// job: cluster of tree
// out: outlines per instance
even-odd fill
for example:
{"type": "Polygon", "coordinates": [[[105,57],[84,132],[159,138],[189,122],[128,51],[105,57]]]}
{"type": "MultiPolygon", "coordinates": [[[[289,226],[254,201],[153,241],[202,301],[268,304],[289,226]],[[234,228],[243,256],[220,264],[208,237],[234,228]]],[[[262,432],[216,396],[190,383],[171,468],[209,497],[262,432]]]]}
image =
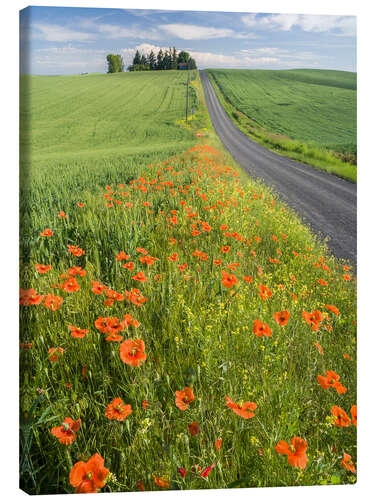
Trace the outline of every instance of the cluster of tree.
{"type": "Polygon", "coordinates": [[[107,74],[108,73],[124,72],[124,64],[123,59],[121,55],[108,54],[106,58],[108,66],[107,74]]]}
{"type": "Polygon", "coordinates": [[[156,56],[153,51],[146,55],[142,54],[137,49],[135,56],[134,56],[132,65],[128,66],[128,71],[137,71],[160,70],[165,70],[178,69],[180,64],[184,64],[190,69],[196,69],[196,63],[194,59],[190,57],[189,52],[181,51],[177,54],[175,47],[163,51],[161,48],[156,56]]]}

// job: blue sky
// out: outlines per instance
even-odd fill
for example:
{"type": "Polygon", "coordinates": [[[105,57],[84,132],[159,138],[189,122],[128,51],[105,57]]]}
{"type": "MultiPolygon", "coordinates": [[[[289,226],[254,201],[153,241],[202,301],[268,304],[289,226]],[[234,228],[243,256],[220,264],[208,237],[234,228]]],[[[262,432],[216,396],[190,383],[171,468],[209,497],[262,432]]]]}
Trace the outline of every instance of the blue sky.
{"type": "Polygon", "coordinates": [[[175,46],[177,50],[186,50],[194,57],[199,68],[217,67],[228,68],[263,69],[317,68],[356,71],[356,17],[350,16],[292,14],[263,14],[219,12],[135,10],[59,7],[29,7],[20,12],[21,72],[44,75],[57,74],[75,74],[83,72],[106,72],[106,53],[118,53],[122,55],[126,66],[131,63],[136,48],[145,53],[175,46]]]}

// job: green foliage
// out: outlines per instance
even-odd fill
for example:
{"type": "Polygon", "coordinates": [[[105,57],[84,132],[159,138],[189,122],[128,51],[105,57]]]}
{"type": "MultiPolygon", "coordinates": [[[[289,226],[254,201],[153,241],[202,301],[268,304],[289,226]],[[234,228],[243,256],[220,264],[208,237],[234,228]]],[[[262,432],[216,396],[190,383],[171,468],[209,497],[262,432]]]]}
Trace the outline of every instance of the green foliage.
{"type": "Polygon", "coordinates": [[[164,50],[160,49],[156,58],[152,49],[148,55],[141,54],[138,49],[134,57],[132,65],[128,65],[128,71],[137,71],[160,70],[177,70],[180,63],[189,63],[189,69],[197,69],[195,60],[190,57],[189,53],[182,51],[178,54],[175,47],[164,50]]]}
{"type": "Polygon", "coordinates": [[[108,54],[106,60],[107,58],[108,70],[107,68],[107,73],[114,73],[123,72],[124,70],[124,63],[121,55],[108,54]]]}

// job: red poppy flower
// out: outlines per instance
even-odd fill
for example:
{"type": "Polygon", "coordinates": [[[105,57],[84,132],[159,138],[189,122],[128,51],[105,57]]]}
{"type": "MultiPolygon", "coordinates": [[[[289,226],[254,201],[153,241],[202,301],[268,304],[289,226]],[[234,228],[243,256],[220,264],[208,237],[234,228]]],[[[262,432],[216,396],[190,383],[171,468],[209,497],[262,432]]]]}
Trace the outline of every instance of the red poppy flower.
{"type": "Polygon", "coordinates": [[[222,443],[222,438],[220,438],[216,440],[215,443],[215,447],[218,451],[221,447],[222,443]]]}
{"type": "Polygon", "coordinates": [[[36,291],[33,289],[29,289],[25,290],[21,288],[20,291],[20,305],[26,306],[35,305],[39,305],[44,300],[45,296],[43,295],[38,295],[36,291]]]}
{"type": "Polygon", "coordinates": [[[120,251],[120,253],[116,255],[116,260],[120,261],[123,260],[128,260],[130,257],[131,256],[127,254],[123,251],[120,251]]]}
{"type": "Polygon", "coordinates": [[[141,255],[139,258],[139,261],[142,263],[146,263],[146,265],[150,266],[154,264],[155,262],[159,260],[158,258],[150,256],[151,255],[147,255],[145,256],[141,255]]]}
{"type": "Polygon", "coordinates": [[[354,473],[356,473],[356,469],[353,463],[350,455],[344,452],[343,458],[340,463],[341,463],[342,467],[354,473]]]}
{"type": "Polygon", "coordinates": [[[142,282],[146,282],[148,280],[143,272],[138,272],[137,274],[131,277],[131,279],[142,282]]]}
{"type": "Polygon", "coordinates": [[[193,388],[189,387],[185,387],[184,390],[180,391],[176,391],[176,398],[175,403],[178,408],[183,411],[187,409],[189,404],[193,402],[195,399],[195,397],[193,393],[193,388]]]}
{"type": "Polygon", "coordinates": [[[214,259],[214,262],[213,260],[214,265],[218,265],[217,266],[222,264],[223,260],[221,259],[214,259]]]}
{"type": "Polygon", "coordinates": [[[81,276],[81,277],[86,275],[86,271],[79,266],[75,266],[73,267],[68,269],[68,274],[72,276],[78,275],[81,276]]]}
{"type": "Polygon", "coordinates": [[[252,412],[257,408],[257,404],[252,402],[248,402],[237,404],[233,402],[230,398],[226,396],[225,398],[226,400],[226,406],[230,407],[235,413],[245,419],[248,419],[253,417],[256,415],[252,412]]]}
{"type": "Polygon", "coordinates": [[[80,208],[83,208],[84,207],[84,203],[82,202],[77,202],[77,206],[80,208]]]}
{"type": "Polygon", "coordinates": [[[46,229],[42,232],[40,234],[41,236],[46,237],[50,237],[55,233],[52,230],[47,228],[48,229],[46,229]]]}
{"type": "Polygon", "coordinates": [[[139,491],[145,491],[145,487],[142,481],[138,481],[137,486],[139,491]]]}
{"type": "Polygon", "coordinates": [[[56,311],[61,308],[60,307],[63,302],[64,302],[63,298],[56,295],[48,294],[45,299],[44,304],[44,306],[48,308],[46,309],[51,309],[51,311],[56,311]]]}
{"type": "Polygon", "coordinates": [[[326,309],[330,310],[331,311],[336,315],[340,315],[340,313],[337,307],[333,305],[325,305],[326,309]]]}
{"type": "Polygon", "coordinates": [[[178,255],[176,252],[174,253],[168,257],[168,261],[169,260],[173,262],[176,262],[178,259],[178,255]]]}
{"type": "Polygon", "coordinates": [[[230,288],[234,286],[234,285],[238,283],[237,277],[231,274],[230,274],[223,270],[222,273],[222,283],[226,288],[230,288]]]}
{"type": "Polygon", "coordinates": [[[128,270],[132,270],[136,267],[135,266],[134,262],[130,261],[130,262],[123,264],[122,267],[128,270]]]}
{"type": "Polygon", "coordinates": [[[49,265],[35,264],[36,271],[40,274],[45,274],[47,272],[51,269],[51,265],[49,265]]]}
{"type": "Polygon", "coordinates": [[[125,328],[128,328],[129,326],[133,326],[137,329],[140,325],[140,323],[129,314],[125,314],[123,318],[122,326],[125,328]]]}
{"type": "Polygon", "coordinates": [[[305,468],[308,460],[306,453],[307,448],[307,444],[305,440],[299,437],[293,437],[291,440],[291,447],[286,442],[282,440],[275,446],[275,450],[280,454],[286,454],[288,457],[288,461],[289,465],[303,469],[305,468]]]}
{"type": "Polygon", "coordinates": [[[240,263],[231,263],[227,265],[227,269],[231,270],[235,270],[236,268],[240,266],[240,263]]]}
{"type": "Polygon", "coordinates": [[[107,468],[104,467],[104,459],[96,452],[86,463],[82,461],[75,463],[69,474],[69,479],[70,483],[75,489],[75,493],[97,493],[99,489],[103,487],[110,472],[107,468]]]}
{"type": "Polygon", "coordinates": [[[96,294],[101,295],[108,287],[105,285],[97,281],[93,281],[92,284],[92,289],[91,291],[96,294]]]}
{"type": "Polygon", "coordinates": [[[81,420],[79,419],[75,421],[69,417],[66,417],[63,422],[61,426],[51,428],[51,433],[57,438],[61,444],[67,445],[71,444],[75,441],[76,437],[76,433],[79,429],[81,424],[81,420]]]}
{"type": "Polygon", "coordinates": [[[167,218],[167,221],[172,224],[175,225],[178,223],[177,217],[176,216],[172,216],[174,217],[167,218]]]}
{"type": "Polygon", "coordinates": [[[84,338],[88,332],[90,330],[86,329],[80,329],[75,326],[69,325],[68,327],[71,333],[71,336],[74,338],[84,338]]]}
{"type": "Polygon", "coordinates": [[[62,285],[61,284],[61,289],[69,293],[73,293],[79,290],[80,288],[80,286],[74,276],[71,276],[67,281],[66,279],[62,285]]]}
{"type": "Polygon", "coordinates": [[[336,373],[330,370],[326,371],[326,376],[324,376],[318,375],[317,380],[318,378],[318,382],[323,389],[328,389],[331,387],[335,389],[340,394],[344,394],[347,390],[347,388],[342,385],[340,381],[339,383],[340,376],[336,373]]]}
{"type": "Polygon", "coordinates": [[[201,226],[202,230],[206,232],[210,232],[212,228],[208,223],[204,222],[202,222],[201,226]]]}
{"type": "Polygon", "coordinates": [[[140,307],[147,301],[147,298],[143,296],[142,295],[138,289],[131,289],[131,291],[125,291],[125,295],[128,301],[132,302],[131,303],[140,307]]]}
{"type": "Polygon", "coordinates": [[[198,257],[198,261],[206,261],[208,258],[208,254],[199,250],[197,250],[193,252],[192,255],[198,257]]]}
{"type": "Polygon", "coordinates": [[[48,350],[48,357],[49,361],[53,362],[57,362],[59,359],[64,353],[64,349],[60,347],[53,347],[48,350]]]}
{"type": "Polygon", "coordinates": [[[177,469],[177,470],[181,477],[185,477],[187,473],[186,469],[182,467],[178,468],[177,469]]]}
{"type": "Polygon", "coordinates": [[[260,296],[263,300],[266,300],[272,296],[272,291],[265,286],[266,285],[260,284],[259,288],[260,296]]]}
{"type": "Polygon", "coordinates": [[[69,244],[67,245],[69,253],[72,253],[73,255],[78,257],[84,255],[85,253],[85,251],[77,246],[78,245],[71,245],[69,244]]]}
{"type": "Polygon", "coordinates": [[[121,398],[115,398],[112,402],[108,404],[105,413],[105,415],[108,419],[113,420],[123,421],[133,412],[130,404],[124,404],[121,398]]]}
{"type": "Polygon", "coordinates": [[[148,252],[143,248],[139,247],[137,247],[136,250],[138,252],[144,254],[142,255],[147,255],[148,252]]]}
{"type": "Polygon", "coordinates": [[[315,341],[314,345],[318,350],[321,355],[324,355],[324,352],[322,347],[316,342],[315,341]]]}
{"type": "Polygon", "coordinates": [[[318,331],[319,329],[320,323],[323,319],[323,316],[320,310],[315,310],[310,313],[310,312],[303,311],[302,313],[302,317],[304,318],[308,325],[310,325],[314,331],[318,331]]]}
{"type": "Polygon", "coordinates": [[[146,409],[150,406],[150,402],[149,404],[148,402],[144,400],[142,403],[142,406],[144,410],[148,410],[146,409]]]}
{"type": "Polygon", "coordinates": [[[252,276],[243,276],[243,278],[242,279],[247,282],[250,283],[254,280],[253,279],[252,276]]]}
{"type": "Polygon", "coordinates": [[[253,332],[256,336],[261,337],[264,335],[268,337],[271,337],[272,331],[269,326],[265,323],[262,322],[257,319],[254,320],[253,328],[253,332]]]}
{"type": "Polygon", "coordinates": [[[191,436],[194,436],[200,433],[200,428],[198,423],[197,422],[193,422],[193,423],[188,425],[191,436]]]}
{"type": "Polygon", "coordinates": [[[32,348],[33,346],[33,344],[31,343],[20,343],[20,348],[25,349],[23,350],[28,350],[32,348]]]}
{"type": "Polygon", "coordinates": [[[98,317],[94,324],[96,328],[101,332],[105,334],[112,335],[119,334],[117,333],[121,331],[125,328],[124,327],[123,323],[116,317],[98,317]]]}
{"type": "Polygon", "coordinates": [[[154,481],[157,486],[161,488],[165,489],[169,488],[170,484],[170,483],[169,479],[161,477],[157,477],[153,474],[154,481]]]}
{"type": "Polygon", "coordinates": [[[290,315],[289,311],[285,310],[280,312],[275,312],[273,316],[275,320],[280,326],[284,326],[287,325],[290,315]]]}
{"type": "Polygon", "coordinates": [[[334,422],[334,425],[338,427],[347,427],[351,425],[351,421],[349,417],[346,413],[341,407],[337,406],[333,406],[331,409],[331,414],[336,418],[334,422]]]}
{"type": "Polygon", "coordinates": [[[58,215],[59,218],[66,218],[68,217],[67,214],[66,215],[64,211],[60,211],[58,215]]]}
{"type": "Polygon", "coordinates": [[[208,476],[212,470],[215,465],[216,464],[214,464],[210,465],[211,466],[204,468],[206,469],[203,469],[200,475],[202,477],[208,477],[208,476]]]}
{"type": "Polygon", "coordinates": [[[125,363],[131,366],[137,367],[144,363],[148,355],[144,352],[145,348],[144,340],[138,339],[129,339],[121,344],[120,349],[120,359],[125,363]]]}
{"type": "Polygon", "coordinates": [[[357,427],[357,405],[353,405],[351,408],[350,412],[352,417],[352,422],[355,427],[357,427]]]}
{"type": "Polygon", "coordinates": [[[221,251],[224,253],[228,253],[230,249],[230,246],[226,245],[225,245],[221,247],[221,251]]]}

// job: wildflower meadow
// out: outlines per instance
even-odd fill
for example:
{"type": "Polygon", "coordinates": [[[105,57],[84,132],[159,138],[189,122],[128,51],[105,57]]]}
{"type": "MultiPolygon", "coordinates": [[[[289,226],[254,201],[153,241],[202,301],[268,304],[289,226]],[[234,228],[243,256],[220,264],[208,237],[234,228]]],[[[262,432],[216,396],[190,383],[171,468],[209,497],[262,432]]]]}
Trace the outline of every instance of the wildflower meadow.
{"type": "Polygon", "coordinates": [[[20,487],[29,493],[39,494],[343,484],[356,482],[356,277],[351,263],[335,260],[326,247],[270,189],[245,175],[220,145],[208,117],[198,72],[189,88],[197,111],[184,123],[184,97],[186,90],[179,72],[170,71],[174,78],[159,73],[118,75],[36,78],[26,89],[32,104],[25,108],[31,131],[25,144],[23,179],[21,189],[20,282],[20,487]],[[118,151],[112,134],[107,145],[105,122],[97,127],[99,146],[91,149],[91,128],[81,130],[87,142],[87,153],[74,153],[76,134],[71,133],[63,88],[77,89],[84,78],[88,83],[84,102],[71,104],[70,114],[91,113],[108,86],[123,93],[141,85],[150,107],[136,116],[141,105],[134,96],[131,110],[123,109],[118,119],[128,123],[129,150],[123,141],[118,151]],[[53,142],[53,123],[66,119],[53,145],[43,143],[42,132],[50,122],[47,133],[53,142]],[[35,110],[38,98],[50,103],[37,114],[35,110]],[[152,124],[150,140],[155,147],[147,147],[148,117],[152,124]],[[163,104],[167,97],[173,101],[173,109],[163,104]]]}

